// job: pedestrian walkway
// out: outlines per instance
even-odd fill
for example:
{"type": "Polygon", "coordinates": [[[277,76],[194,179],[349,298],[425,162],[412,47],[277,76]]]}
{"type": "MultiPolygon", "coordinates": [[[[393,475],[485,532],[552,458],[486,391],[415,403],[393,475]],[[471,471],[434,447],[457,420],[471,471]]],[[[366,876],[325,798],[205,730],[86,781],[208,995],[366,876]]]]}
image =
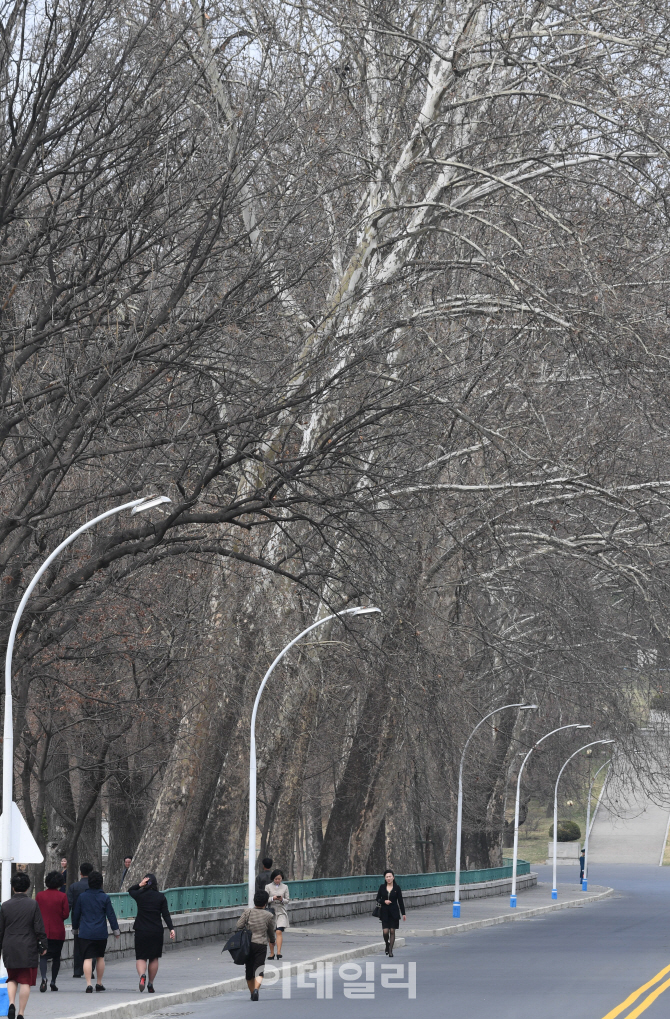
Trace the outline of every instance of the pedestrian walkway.
{"type": "Polygon", "coordinates": [[[670,817],[670,803],[660,805],[651,799],[635,775],[629,772],[626,783],[615,788],[608,782],[603,793],[589,837],[589,864],[625,864],[658,866],[662,862],[670,817]]]}
{"type": "MultiPolygon", "coordinates": [[[[59,992],[40,993],[34,988],[27,1009],[27,1019],[69,1019],[111,1006],[129,1004],[126,1016],[133,1016],[132,1002],[141,1001],[144,1012],[155,999],[157,1012],[161,1010],[160,995],[237,978],[244,972],[232,963],[229,954],[221,952],[225,937],[211,943],[168,950],[162,958],[156,984],[156,996],[140,995],[133,958],[110,961],[104,975],[105,993],[85,995],[85,979],[74,979],[70,968],[62,970],[58,980],[59,992]]],[[[552,905],[550,885],[543,883],[519,894],[517,911],[510,909],[508,895],[463,902],[461,919],[453,919],[451,902],[412,910],[399,931],[397,958],[401,958],[404,938],[409,947],[415,939],[453,934],[467,930],[472,922],[489,925],[505,921],[512,915],[520,918],[552,905]]],[[[285,933],[282,965],[305,962],[326,956],[353,952],[384,955],[380,923],[370,915],[336,920],[291,928],[285,933]]],[[[586,894],[575,881],[559,885],[559,904],[569,901],[577,905],[608,889],[592,886],[586,894]]]]}

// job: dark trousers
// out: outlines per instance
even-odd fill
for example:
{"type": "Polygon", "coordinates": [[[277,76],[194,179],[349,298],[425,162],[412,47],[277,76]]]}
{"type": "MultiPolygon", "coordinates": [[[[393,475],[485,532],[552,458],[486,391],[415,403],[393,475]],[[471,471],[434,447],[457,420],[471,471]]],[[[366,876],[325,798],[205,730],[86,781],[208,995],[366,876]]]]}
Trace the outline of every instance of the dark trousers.
{"type": "Polygon", "coordinates": [[[52,964],[51,983],[55,984],[59,972],[61,961],[61,953],[64,942],[60,940],[48,939],[47,944],[47,954],[39,958],[40,971],[42,979],[46,980],[47,976],[47,968],[48,960],[51,960],[52,964]]]}
{"type": "MultiPolygon", "coordinates": [[[[82,952],[78,935],[73,935],[73,977],[83,977],[83,961],[82,952]]],[[[95,972],[96,960],[93,958],[92,967],[92,971],[95,972]]]]}

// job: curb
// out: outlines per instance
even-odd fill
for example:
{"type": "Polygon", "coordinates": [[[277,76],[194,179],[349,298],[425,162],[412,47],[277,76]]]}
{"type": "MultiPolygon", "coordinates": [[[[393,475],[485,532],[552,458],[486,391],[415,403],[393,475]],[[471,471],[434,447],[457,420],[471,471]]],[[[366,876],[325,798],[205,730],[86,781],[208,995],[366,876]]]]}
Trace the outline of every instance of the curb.
{"type": "MultiPolygon", "coordinates": [[[[242,976],[211,984],[198,986],[183,991],[157,995],[133,1000],[86,1013],[78,1013],[63,1019],[133,1019],[188,1002],[201,1000],[246,989],[246,981],[242,976]]],[[[406,946],[406,938],[433,936],[443,936],[467,932],[471,930],[524,919],[601,900],[613,894],[614,888],[607,888],[605,891],[585,896],[579,899],[556,903],[541,907],[537,907],[482,920],[476,920],[444,928],[425,930],[396,939],[396,947],[406,946]]],[[[322,955],[301,962],[289,964],[282,968],[283,973],[292,976],[302,972],[318,963],[339,963],[369,955],[381,953],[385,945],[383,941],[360,946],[339,952],[322,955]]]]}
{"type": "MultiPolygon", "coordinates": [[[[169,1007],[193,1001],[197,1001],[241,990],[248,990],[245,977],[235,977],[216,983],[195,987],[182,991],[145,997],[110,1006],[97,1010],[66,1017],[66,1019],[123,1019],[133,1019],[159,1011],[169,1007]]],[[[285,965],[281,970],[282,974],[292,976],[312,968],[315,964],[328,962],[336,964],[367,955],[381,953],[386,945],[383,941],[324,955],[300,962],[285,965]]],[[[396,938],[396,947],[405,947],[405,938],[396,938]]]]}
{"type": "Polygon", "coordinates": [[[520,910],[496,917],[473,921],[447,927],[435,929],[417,929],[405,936],[409,937],[444,936],[467,932],[474,929],[483,928],[508,922],[519,921],[559,910],[577,907],[590,902],[595,902],[611,896],[614,892],[614,888],[607,888],[605,891],[586,896],[580,899],[554,903],[546,906],[520,910]]]}

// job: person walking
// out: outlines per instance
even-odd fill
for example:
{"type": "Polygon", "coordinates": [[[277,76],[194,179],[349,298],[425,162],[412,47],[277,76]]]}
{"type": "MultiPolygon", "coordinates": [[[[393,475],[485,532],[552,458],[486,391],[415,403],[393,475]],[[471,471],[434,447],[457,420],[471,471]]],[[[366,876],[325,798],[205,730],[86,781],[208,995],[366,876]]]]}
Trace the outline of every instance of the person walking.
{"type": "Polygon", "coordinates": [[[67,895],[61,890],[62,874],[58,871],[51,871],[45,878],[46,889],[35,896],[42,916],[47,938],[47,954],[40,957],[39,962],[41,977],[40,992],[46,992],[47,986],[47,964],[50,959],[52,964],[50,987],[52,991],[58,991],[56,981],[60,967],[62,949],[66,936],[64,924],[64,920],[68,918],[70,910],[67,895]]]}
{"type": "Polygon", "coordinates": [[[61,892],[66,894],[67,890],[67,860],[64,856],[61,860],[61,885],[58,887],[61,892]]]}
{"type": "Polygon", "coordinates": [[[580,872],[580,883],[582,882],[584,877],[585,857],[585,850],[583,847],[579,858],[580,872]]]}
{"type": "MultiPolygon", "coordinates": [[[[277,959],[282,958],[282,951],[283,933],[289,926],[288,913],[286,907],[289,901],[289,890],[284,881],[282,870],[277,869],[272,872],[270,883],[264,887],[269,896],[268,905],[274,909],[276,929],[276,941],[277,959]]],[[[270,960],[274,958],[274,945],[273,950],[269,956],[270,960]]]]}
{"type": "MultiPolygon", "coordinates": [[[[93,865],[88,862],[83,862],[80,866],[80,879],[69,886],[67,893],[67,897],[71,914],[74,910],[75,905],[80,894],[89,887],[89,876],[93,870],[93,865]]],[[[75,932],[73,936],[73,978],[79,978],[83,977],[83,959],[78,937],[75,932]]]]}
{"type": "Polygon", "coordinates": [[[136,966],[139,977],[139,989],[142,993],[146,987],[149,993],[154,993],[154,983],[163,949],[163,919],[170,932],[170,940],[175,941],[175,931],[169,911],[166,896],[159,891],[155,875],[149,873],[137,884],[130,887],[128,891],[137,904],[137,916],[134,923],[136,966]]]}
{"type": "Polygon", "coordinates": [[[38,957],[47,952],[47,939],[40,909],[36,902],[26,894],[30,887],[30,879],[25,872],[17,872],[11,879],[12,897],[0,905],[0,948],[7,973],[7,987],[9,1002],[7,1019],[17,1019],[15,1002],[17,991],[19,995],[19,1008],[18,1019],[24,1017],[31,987],[36,984],[38,957]]]}
{"type": "Polygon", "coordinates": [[[267,857],[262,860],[263,869],[257,876],[255,882],[255,892],[265,891],[267,885],[271,880],[271,876],[272,858],[267,857]]]}
{"type": "Polygon", "coordinates": [[[384,940],[386,944],[386,954],[393,958],[393,949],[395,941],[395,931],[399,928],[400,915],[406,921],[405,910],[401,887],[396,882],[394,872],[388,868],[384,875],[384,881],[380,886],[377,895],[377,902],[381,909],[380,918],[382,925],[384,940]]]}
{"type": "Polygon", "coordinates": [[[254,906],[244,910],[237,924],[237,931],[247,926],[251,932],[251,954],[245,965],[245,976],[251,995],[251,1001],[259,1001],[259,991],[264,973],[264,964],[267,952],[268,941],[273,947],[275,943],[275,917],[267,908],[269,897],[265,890],[255,892],[254,898],[254,906]]]}
{"type": "Polygon", "coordinates": [[[83,962],[84,975],[87,982],[86,993],[92,993],[92,965],[95,958],[97,966],[95,992],[105,991],[105,987],[102,983],[105,967],[104,956],[108,938],[107,919],[115,936],[120,937],[117,919],[110,899],[103,889],[103,877],[100,872],[92,871],[88,879],[88,888],[80,893],[73,910],[72,923],[73,932],[77,934],[80,940],[83,962]]]}

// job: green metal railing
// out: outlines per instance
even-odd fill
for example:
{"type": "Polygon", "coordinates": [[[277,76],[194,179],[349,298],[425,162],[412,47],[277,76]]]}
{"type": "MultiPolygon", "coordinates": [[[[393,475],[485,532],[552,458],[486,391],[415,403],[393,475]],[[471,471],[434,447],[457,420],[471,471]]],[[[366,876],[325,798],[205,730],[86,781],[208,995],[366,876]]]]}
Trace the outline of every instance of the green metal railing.
{"type": "MultiPolygon", "coordinates": [[[[248,893],[246,883],[196,886],[165,889],[169,909],[171,913],[246,906],[248,893]]],[[[383,874],[346,877],[326,878],[287,882],[291,900],[359,894],[375,894],[383,878],[383,874]]],[[[415,890],[432,887],[455,885],[455,871],[397,875],[397,881],[404,890],[415,890]]],[[[461,871],[461,885],[512,878],[512,860],[504,859],[503,866],[485,869],[461,871]]],[[[133,918],[136,914],[136,903],[128,893],[109,893],[118,919],[133,918]]],[[[518,876],[530,873],[529,862],[518,860],[517,871],[518,876]]]]}

